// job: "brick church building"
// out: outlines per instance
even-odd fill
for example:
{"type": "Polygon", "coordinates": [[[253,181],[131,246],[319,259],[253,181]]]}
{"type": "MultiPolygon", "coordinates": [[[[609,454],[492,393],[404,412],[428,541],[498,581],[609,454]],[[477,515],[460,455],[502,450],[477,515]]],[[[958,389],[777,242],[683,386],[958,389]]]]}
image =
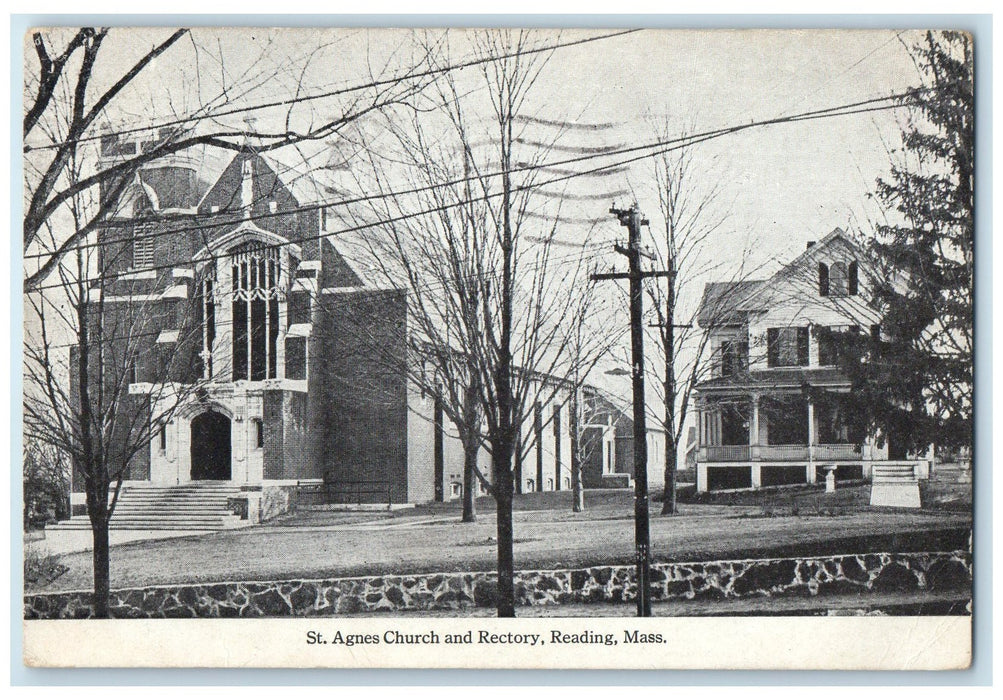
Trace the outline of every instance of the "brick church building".
{"type": "MultiPolygon", "coordinates": [[[[355,267],[338,238],[326,232],[338,224],[324,204],[339,196],[333,185],[323,186],[315,173],[306,176],[251,148],[225,155],[213,172],[206,157],[182,153],[149,164],[136,175],[116,212],[99,232],[98,259],[104,315],[144,315],[144,332],[131,340],[134,358],[128,393],[152,415],[167,413],[148,449],[131,460],[125,485],[175,486],[201,482],[221,482],[261,500],[262,518],[285,510],[296,487],[326,481],[349,490],[369,482],[362,501],[412,503],[458,497],[462,486],[462,451],[432,400],[384,360],[395,355],[406,361],[407,301],[404,290],[377,286],[355,267]],[[166,384],[186,389],[183,399],[161,389],[166,384]],[[383,359],[373,358],[374,343],[380,347],[383,359]],[[361,327],[369,342],[357,342],[361,327]],[[176,407],[149,404],[174,401],[176,407]]],[[[521,490],[557,490],[570,487],[570,444],[567,396],[557,393],[552,406],[537,407],[548,423],[526,455],[521,490]]],[[[102,143],[102,157],[108,161],[136,154],[145,144],[108,135],[102,143]]],[[[83,480],[74,474],[72,502],[83,503],[83,480]]],[[[491,460],[485,453],[481,467],[489,474],[491,460]]]]}

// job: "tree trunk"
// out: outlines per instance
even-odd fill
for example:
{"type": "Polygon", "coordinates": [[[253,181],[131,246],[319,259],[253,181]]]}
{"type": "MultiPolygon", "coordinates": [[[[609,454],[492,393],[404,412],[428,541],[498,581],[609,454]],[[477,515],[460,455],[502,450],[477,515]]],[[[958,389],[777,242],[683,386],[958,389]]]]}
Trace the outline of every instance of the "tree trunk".
{"type": "Polygon", "coordinates": [[[464,427],[462,433],[464,453],[463,492],[463,505],[462,522],[476,522],[476,497],[478,480],[476,474],[477,457],[480,447],[479,415],[478,411],[479,389],[476,381],[477,369],[474,365],[469,368],[469,378],[464,391],[463,417],[464,427]]]}
{"type": "MultiPolygon", "coordinates": [[[[664,481],[663,501],[661,515],[669,515],[677,513],[676,492],[676,470],[677,464],[676,433],[676,415],[675,411],[676,395],[676,388],[674,358],[674,317],[675,289],[674,255],[671,255],[669,261],[669,276],[667,290],[665,321],[666,325],[662,334],[664,361],[664,417],[663,422],[665,438],[664,481]]],[[[669,250],[674,251],[673,239],[670,235],[669,250]]]]}
{"type": "Polygon", "coordinates": [[[664,469],[665,489],[661,514],[666,515],[676,514],[677,510],[676,489],[677,455],[677,447],[674,438],[674,432],[666,430],[666,439],[664,469]]]}
{"type": "Polygon", "coordinates": [[[109,528],[107,515],[100,514],[91,519],[93,539],[93,577],[94,581],[93,600],[94,617],[100,619],[106,619],[110,617],[109,603],[110,595],[110,567],[109,544],[109,528]]]}
{"type": "Polygon", "coordinates": [[[469,438],[464,444],[463,502],[462,522],[476,522],[476,491],[478,482],[475,472],[477,457],[480,446],[479,441],[475,438],[469,438]]]}
{"type": "Polygon", "coordinates": [[[498,572],[496,607],[498,617],[515,617],[514,584],[513,530],[512,515],[513,488],[512,475],[512,443],[504,438],[492,445],[495,458],[495,495],[497,506],[496,526],[497,540],[497,566],[498,572]]]}
{"type": "Polygon", "coordinates": [[[514,249],[511,216],[511,195],[512,189],[510,175],[511,146],[513,141],[511,93],[500,122],[501,134],[502,200],[501,204],[502,226],[502,268],[500,310],[500,339],[494,376],[498,421],[492,445],[497,477],[497,530],[498,564],[497,617],[515,617],[512,507],[513,493],[513,450],[518,472],[518,489],[522,490],[521,458],[522,448],[520,430],[523,416],[516,414],[512,384],[513,368],[512,343],[512,327],[514,287],[513,253],[514,249]]]}
{"type": "Polygon", "coordinates": [[[569,415],[569,424],[571,460],[572,506],[573,513],[583,512],[585,508],[584,503],[584,493],[581,470],[580,437],[579,432],[578,393],[576,388],[572,393],[569,415]]]}

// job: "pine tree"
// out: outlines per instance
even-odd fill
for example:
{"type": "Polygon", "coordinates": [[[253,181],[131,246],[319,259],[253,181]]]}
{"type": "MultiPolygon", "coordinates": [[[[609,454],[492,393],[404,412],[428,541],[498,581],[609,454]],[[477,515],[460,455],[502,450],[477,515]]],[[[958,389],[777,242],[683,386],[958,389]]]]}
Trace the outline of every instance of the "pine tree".
{"type": "Polygon", "coordinates": [[[973,392],[973,270],[974,266],[973,155],[974,125],[973,54],[971,35],[955,32],[927,32],[922,42],[914,47],[914,58],[924,81],[909,99],[912,104],[889,179],[878,179],[875,195],[886,210],[888,223],[879,227],[872,247],[876,262],[871,302],[881,314],[880,335],[847,340],[844,365],[854,381],[855,393],[871,427],[888,436],[900,449],[921,450],[927,445],[962,446],[971,445],[973,392]]]}

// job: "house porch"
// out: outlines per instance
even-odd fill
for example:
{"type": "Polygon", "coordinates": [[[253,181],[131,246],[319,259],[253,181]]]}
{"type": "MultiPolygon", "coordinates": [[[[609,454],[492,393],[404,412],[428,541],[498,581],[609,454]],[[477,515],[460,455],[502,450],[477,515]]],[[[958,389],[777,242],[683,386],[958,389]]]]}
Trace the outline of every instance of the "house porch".
{"type": "Polygon", "coordinates": [[[829,469],[833,469],[837,480],[870,479],[875,465],[910,464],[919,478],[928,478],[930,462],[923,460],[889,459],[888,445],[880,446],[853,424],[847,390],[841,388],[834,391],[741,392],[703,396],[697,402],[698,447],[696,460],[698,492],[814,483],[824,480],[829,469]]]}

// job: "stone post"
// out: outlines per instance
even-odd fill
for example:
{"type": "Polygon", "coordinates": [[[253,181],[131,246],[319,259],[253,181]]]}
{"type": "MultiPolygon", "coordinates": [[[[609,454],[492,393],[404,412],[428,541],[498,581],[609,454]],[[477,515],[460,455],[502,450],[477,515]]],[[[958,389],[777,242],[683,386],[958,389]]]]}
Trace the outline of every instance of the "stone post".
{"type": "Polygon", "coordinates": [[[815,430],[814,421],[814,406],[810,398],[807,402],[807,413],[808,453],[807,478],[807,482],[813,484],[817,481],[816,476],[814,460],[815,430]]]}
{"type": "Polygon", "coordinates": [[[761,488],[761,466],[758,461],[759,457],[758,451],[759,437],[759,394],[752,394],[751,399],[751,415],[749,427],[749,451],[751,474],[751,482],[752,488],[761,488]]]}
{"type": "Polygon", "coordinates": [[[825,480],[826,488],[826,493],[834,493],[836,490],[836,464],[825,466],[826,472],[826,476],[825,480]]]}

